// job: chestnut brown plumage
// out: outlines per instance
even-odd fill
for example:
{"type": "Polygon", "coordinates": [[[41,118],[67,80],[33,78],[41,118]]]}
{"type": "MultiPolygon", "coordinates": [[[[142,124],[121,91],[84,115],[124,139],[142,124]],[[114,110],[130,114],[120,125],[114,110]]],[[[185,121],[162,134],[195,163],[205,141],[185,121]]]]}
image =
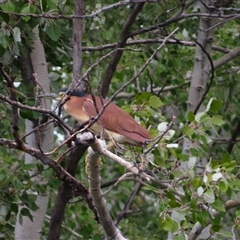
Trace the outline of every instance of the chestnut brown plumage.
{"type": "MultiPolygon", "coordinates": [[[[147,130],[136,122],[132,117],[116,105],[112,103],[110,103],[103,112],[101,116],[96,123],[95,123],[90,127],[90,131],[99,136],[103,133],[104,139],[113,141],[114,143],[127,144],[138,146],[143,146],[151,138],[147,130]]],[[[96,108],[97,107],[99,113],[103,107],[102,103],[105,104],[109,101],[101,99],[97,96],[94,97],[96,102],[96,107],[95,106],[91,95],[79,91],[75,91],[64,89],[58,92],[58,94],[42,95],[40,96],[45,97],[51,97],[57,100],[62,101],[65,111],[75,119],[81,123],[88,121],[92,117],[97,116],[96,108]]]]}

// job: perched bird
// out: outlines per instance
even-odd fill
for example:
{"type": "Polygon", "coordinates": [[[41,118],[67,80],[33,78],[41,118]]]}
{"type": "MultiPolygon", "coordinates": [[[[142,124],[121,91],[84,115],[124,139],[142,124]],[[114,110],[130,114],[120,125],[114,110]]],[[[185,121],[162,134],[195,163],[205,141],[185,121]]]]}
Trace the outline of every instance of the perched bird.
{"type": "MultiPolygon", "coordinates": [[[[114,143],[127,144],[135,146],[143,146],[151,139],[150,135],[146,129],[140,125],[128,114],[116,105],[112,103],[110,103],[103,112],[99,119],[91,126],[89,130],[96,135],[103,136],[105,140],[110,140],[114,143]]],[[[75,90],[61,89],[57,94],[55,93],[40,95],[40,97],[51,98],[61,101],[66,112],[80,123],[83,123],[90,120],[90,118],[98,116],[96,109],[97,108],[99,113],[103,108],[103,104],[106,104],[108,101],[97,96],[94,97],[96,102],[96,107],[94,103],[92,96],[83,92],[75,90]]]]}

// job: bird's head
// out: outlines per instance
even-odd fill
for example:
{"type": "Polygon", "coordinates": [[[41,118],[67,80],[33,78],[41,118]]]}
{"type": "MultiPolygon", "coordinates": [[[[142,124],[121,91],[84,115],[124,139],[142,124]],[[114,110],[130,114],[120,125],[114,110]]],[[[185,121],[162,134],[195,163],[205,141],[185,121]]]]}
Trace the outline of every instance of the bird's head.
{"type": "Polygon", "coordinates": [[[71,96],[82,97],[86,95],[85,93],[77,90],[73,90],[68,88],[63,88],[58,91],[54,93],[50,93],[44,94],[39,95],[40,98],[51,99],[53,99],[59,101],[64,101],[66,98],[71,96]]]}

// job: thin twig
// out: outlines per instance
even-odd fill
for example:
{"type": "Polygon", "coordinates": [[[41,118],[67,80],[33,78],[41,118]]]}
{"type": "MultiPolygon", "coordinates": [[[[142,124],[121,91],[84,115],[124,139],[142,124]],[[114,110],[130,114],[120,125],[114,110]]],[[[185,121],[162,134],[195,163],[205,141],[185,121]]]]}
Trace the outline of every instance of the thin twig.
{"type": "Polygon", "coordinates": [[[149,149],[144,150],[144,154],[146,154],[150,152],[154,148],[157,143],[158,145],[158,143],[165,135],[172,127],[174,125],[174,121],[171,121],[167,127],[159,136],[152,140],[150,141],[152,142],[151,147],[147,148],[149,149]]]}
{"type": "Polygon", "coordinates": [[[132,205],[134,199],[139,192],[142,186],[143,185],[139,182],[136,182],[136,183],[132,192],[125,205],[123,209],[118,215],[114,221],[115,225],[117,226],[119,222],[120,222],[123,217],[124,217],[129,213],[131,205],[132,205]]]}
{"type": "MultiPolygon", "coordinates": [[[[126,46],[138,45],[145,44],[161,43],[165,40],[163,39],[158,38],[154,38],[152,39],[143,39],[129,40],[126,44],[126,46]]],[[[112,43],[99,46],[87,46],[82,48],[83,51],[102,51],[108,49],[115,48],[117,44],[117,42],[113,43],[112,43]]],[[[179,44],[185,46],[193,47],[197,45],[196,44],[195,42],[182,40],[176,39],[169,39],[164,43],[169,44],[179,44]]],[[[228,53],[232,50],[218,46],[214,45],[212,47],[213,50],[218,51],[224,53],[228,53]]]]}
{"type": "Polygon", "coordinates": [[[178,16],[175,18],[169,19],[162,23],[151,26],[137,30],[136,31],[131,33],[131,34],[127,37],[132,38],[137,35],[145,33],[163,27],[165,27],[173,23],[178,22],[183,19],[191,18],[196,17],[214,18],[219,19],[223,18],[221,19],[235,18],[233,19],[239,18],[240,14],[231,14],[227,15],[221,14],[222,15],[217,14],[207,13],[197,13],[185,14],[183,13],[182,15],[178,16]]]}
{"type": "Polygon", "coordinates": [[[46,114],[57,120],[57,122],[70,132],[71,132],[71,127],[70,127],[57,115],[53,112],[51,110],[38,107],[33,107],[26,105],[22,104],[19,102],[12,100],[9,98],[1,94],[0,95],[0,99],[3,101],[8,103],[12,106],[16,106],[17,108],[24,109],[41,113],[46,114]]]}
{"type": "Polygon", "coordinates": [[[12,15],[24,17],[42,18],[59,19],[84,19],[98,17],[100,13],[104,12],[117,7],[130,4],[133,3],[155,3],[158,1],[154,0],[127,0],[123,1],[120,1],[116,3],[109,5],[105,6],[90,14],[86,15],[62,15],[62,14],[55,11],[52,11],[48,13],[38,14],[24,14],[13,12],[7,12],[0,10],[0,12],[2,12],[9,15],[12,15]]]}

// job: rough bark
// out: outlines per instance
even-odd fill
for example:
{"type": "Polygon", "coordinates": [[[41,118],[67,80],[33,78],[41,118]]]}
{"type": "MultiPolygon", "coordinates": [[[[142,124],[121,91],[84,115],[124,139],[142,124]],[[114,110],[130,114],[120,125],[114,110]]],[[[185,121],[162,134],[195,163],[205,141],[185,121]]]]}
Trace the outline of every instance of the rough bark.
{"type": "MultiPolygon", "coordinates": [[[[74,197],[77,193],[65,183],[63,182],[60,187],[58,191],[57,199],[56,200],[51,218],[50,223],[48,235],[48,240],[57,239],[61,238],[60,237],[61,226],[64,216],[65,209],[67,204],[70,199],[74,197]]],[[[86,146],[79,146],[72,150],[67,159],[66,171],[73,176],[75,176],[76,171],[77,167],[76,167],[79,162],[80,157],[83,155],[87,148],[86,146]]]]}
{"type": "MultiPolygon", "coordinates": [[[[48,72],[44,49],[39,37],[38,25],[33,31],[35,38],[32,49],[31,56],[31,60],[26,56],[25,60],[29,62],[29,66],[22,64],[22,77],[26,76],[25,82],[27,82],[30,86],[34,85],[33,81],[35,80],[32,76],[32,72],[36,72],[38,81],[42,88],[45,92],[49,92],[50,90],[48,75],[48,72]]],[[[22,216],[22,223],[19,222],[19,214],[16,222],[15,229],[15,239],[33,239],[35,240],[40,239],[42,227],[48,203],[49,195],[47,190],[45,194],[39,194],[36,201],[36,205],[39,207],[37,211],[30,211],[33,217],[33,222],[28,217],[22,216]]],[[[45,126],[40,128],[38,133],[34,132],[26,137],[26,143],[30,146],[38,148],[38,143],[43,151],[49,151],[53,146],[53,124],[49,124],[45,126]]],[[[25,128],[26,133],[31,132],[36,125],[36,123],[26,119],[25,123],[26,129],[25,128]]],[[[25,156],[25,163],[31,163],[36,161],[36,159],[30,155],[26,153],[25,156]]],[[[50,101],[45,101],[46,108],[50,108],[50,101]]],[[[40,176],[38,175],[34,178],[40,182],[40,176]]],[[[46,180],[41,180],[41,184],[46,184],[46,180]]],[[[36,168],[29,173],[33,173],[37,171],[36,168]]],[[[30,94],[31,90],[27,93],[30,94]]],[[[20,207],[19,213],[21,209],[20,207]]]]}
{"type": "MultiPolygon", "coordinates": [[[[75,192],[67,185],[64,183],[62,183],[58,191],[58,194],[56,200],[51,218],[50,223],[48,234],[48,240],[56,239],[54,240],[60,239],[60,234],[62,222],[63,222],[64,214],[68,201],[75,196],[75,192]]],[[[72,53],[73,61],[73,83],[74,87],[79,89],[83,91],[84,89],[84,83],[81,78],[82,76],[82,47],[83,25],[83,19],[74,19],[73,26],[74,24],[73,31],[73,55],[72,53]]],[[[76,171],[79,161],[84,154],[87,148],[86,146],[79,146],[71,151],[69,155],[66,160],[66,168],[67,172],[73,176],[75,176],[76,171]]],[[[84,14],[84,0],[75,0],[75,15],[80,15],[80,16],[84,14]]]]}
{"type": "MultiPolygon", "coordinates": [[[[209,64],[210,66],[209,60],[205,52],[202,51],[201,47],[197,45],[195,53],[195,58],[193,72],[189,92],[187,104],[187,113],[190,111],[194,111],[201,100],[206,88],[207,83],[211,72],[209,69],[209,64]]],[[[197,42],[202,46],[209,55],[211,55],[213,38],[214,28],[210,28],[214,25],[215,21],[214,19],[206,18],[202,17],[200,20],[197,42]],[[207,29],[211,29],[207,31],[207,29]]],[[[191,141],[185,138],[183,148],[183,152],[188,152],[192,146],[191,141]]],[[[204,1],[205,6],[200,3],[200,9],[202,13],[207,13],[210,11],[204,7],[209,4],[209,0],[204,1]]],[[[185,162],[180,165],[185,169],[188,163],[185,162]]],[[[200,109],[201,111],[201,106],[200,109]]]]}
{"type": "MultiPolygon", "coordinates": [[[[84,90],[84,83],[81,79],[82,73],[82,47],[83,27],[83,20],[81,19],[74,19],[73,26],[73,74],[73,81],[74,87],[76,87],[80,89],[80,90],[84,90]]],[[[83,16],[84,12],[84,0],[75,0],[75,15],[83,16]]]]}
{"type": "MultiPolygon", "coordinates": [[[[195,58],[194,65],[191,82],[189,92],[187,104],[187,115],[190,111],[194,112],[202,98],[204,94],[211,72],[209,66],[210,65],[208,57],[206,53],[210,56],[212,51],[213,36],[214,30],[213,26],[216,20],[208,18],[202,17],[201,16],[200,20],[198,32],[198,36],[197,41],[199,45],[196,45],[195,58]],[[202,48],[199,46],[201,44],[202,48]],[[205,51],[204,53],[203,48],[205,51]]],[[[184,138],[183,149],[183,153],[189,153],[190,148],[194,147],[192,143],[188,138],[184,138]]],[[[209,13],[209,10],[205,7],[211,2],[208,0],[204,0],[203,3],[199,2],[199,5],[201,13],[209,13]]],[[[186,162],[181,162],[181,167],[183,171],[187,171],[188,167],[188,161],[184,161],[186,162]]],[[[174,234],[168,233],[168,239],[170,240],[174,239],[174,234]]],[[[201,105],[198,109],[198,111],[201,110],[201,105]]],[[[204,162],[206,160],[200,159],[204,162]]],[[[174,216],[171,217],[174,218],[174,216]]]]}

